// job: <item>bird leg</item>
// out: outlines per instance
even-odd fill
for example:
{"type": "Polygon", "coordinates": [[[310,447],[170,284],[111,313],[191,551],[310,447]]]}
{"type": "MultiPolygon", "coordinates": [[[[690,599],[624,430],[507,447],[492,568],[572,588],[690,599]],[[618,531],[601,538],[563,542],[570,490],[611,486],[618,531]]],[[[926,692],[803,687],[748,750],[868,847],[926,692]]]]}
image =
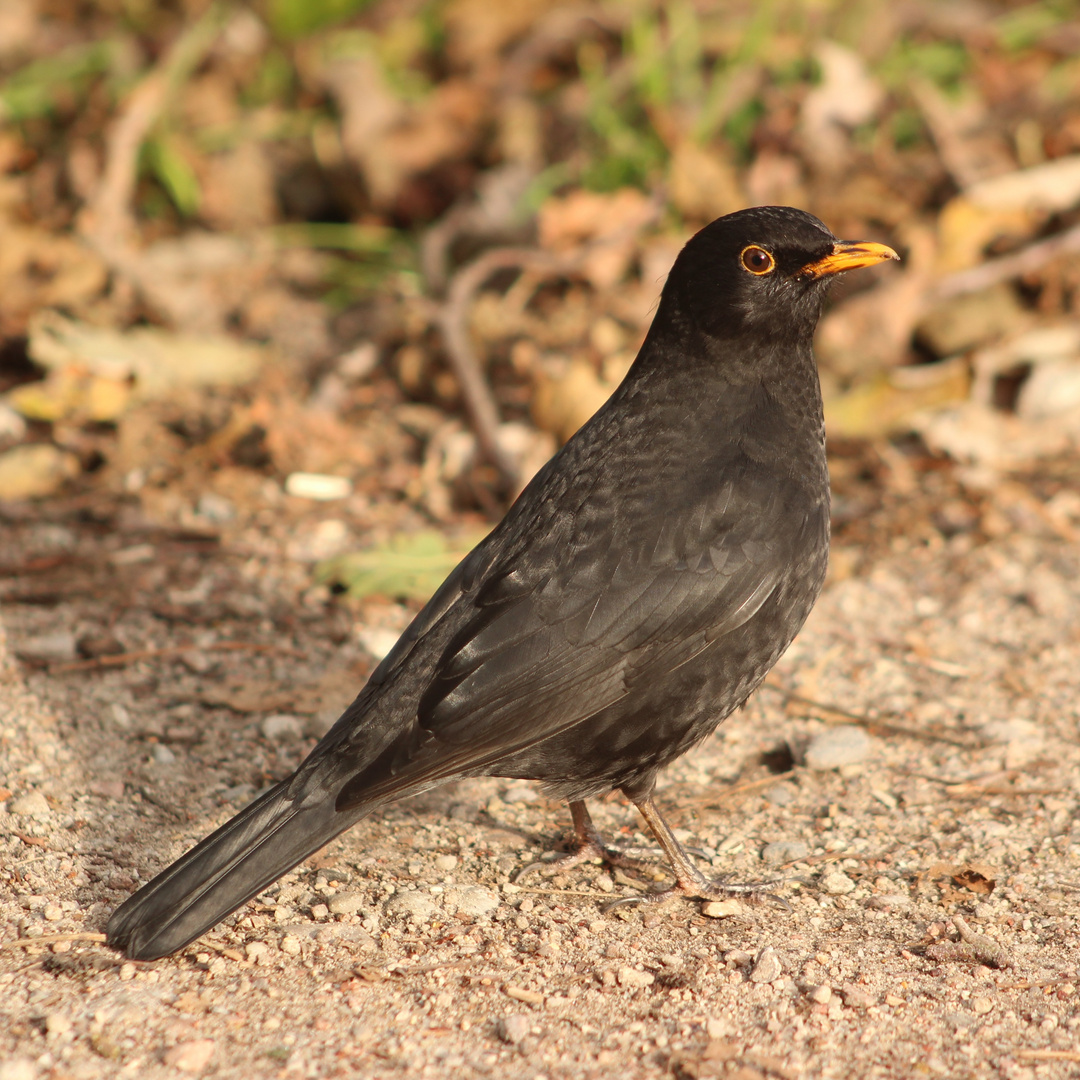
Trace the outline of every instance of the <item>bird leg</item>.
{"type": "Polygon", "coordinates": [[[530,864],[518,873],[515,882],[536,870],[549,868],[563,871],[584,862],[599,860],[613,866],[642,871],[649,869],[648,864],[634,857],[628,852],[606,844],[590,815],[583,800],[568,802],[575,832],[570,852],[550,862],[538,862],[530,864]]]}
{"type": "Polygon", "coordinates": [[[646,902],[660,902],[678,896],[717,900],[735,895],[750,896],[769,896],[785,906],[789,906],[780,898],[763,892],[765,888],[782,883],[777,881],[754,883],[733,883],[721,878],[709,880],[692,861],[686,850],[677,839],[656,805],[652,795],[635,804],[670,862],[677,883],[669,888],[642,896],[627,897],[608,905],[606,911],[623,904],[646,902]]]}

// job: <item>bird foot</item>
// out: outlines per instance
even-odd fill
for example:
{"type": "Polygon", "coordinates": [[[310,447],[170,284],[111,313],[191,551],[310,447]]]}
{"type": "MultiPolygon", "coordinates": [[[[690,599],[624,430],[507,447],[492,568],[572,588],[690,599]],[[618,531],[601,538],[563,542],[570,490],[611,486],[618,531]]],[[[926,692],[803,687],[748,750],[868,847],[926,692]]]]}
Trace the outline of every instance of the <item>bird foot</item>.
{"type": "Polygon", "coordinates": [[[539,870],[561,873],[585,862],[601,862],[613,867],[633,870],[653,877],[656,867],[641,857],[653,854],[652,849],[634,848],[619,848],[596,841],[590,840],[585,842],[576,844],[573,850],[566,854],[547,861],[536,861],[523,868],[514,878],[514,884],[518,883],[529,874],[539,870]]]}
{"type": "Polygon", "coordinates": [[[781,897],[765,890],[784,883],[778,879],[761,882],[742,883],[729,881],[724,877],[710,879],[695,868],[693,872],[680,875],[675,885],[658,891],[618,899],[606,905],[603,910],[607,913],[621,906],[636,904],[660,904],[676,898],[697,899],[709,901],[719,901],[733,897],[743,897],[752,902],[760,902],[766,899],[772,900],[786,910],[791,910],[790,905],[781,897]]]}

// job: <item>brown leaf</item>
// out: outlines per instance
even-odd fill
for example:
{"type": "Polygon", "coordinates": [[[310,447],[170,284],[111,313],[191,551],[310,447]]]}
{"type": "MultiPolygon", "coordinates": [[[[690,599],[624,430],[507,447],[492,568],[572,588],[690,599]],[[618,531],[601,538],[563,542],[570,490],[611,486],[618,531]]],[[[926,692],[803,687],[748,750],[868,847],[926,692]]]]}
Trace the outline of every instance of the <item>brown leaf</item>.
{"type": "Polygon", "coordinates": [[[973,893],[988,895],[994,891],[996,881],[991,868],[981,864],[967,864],[953,875],[953,882],[973,893]]]}

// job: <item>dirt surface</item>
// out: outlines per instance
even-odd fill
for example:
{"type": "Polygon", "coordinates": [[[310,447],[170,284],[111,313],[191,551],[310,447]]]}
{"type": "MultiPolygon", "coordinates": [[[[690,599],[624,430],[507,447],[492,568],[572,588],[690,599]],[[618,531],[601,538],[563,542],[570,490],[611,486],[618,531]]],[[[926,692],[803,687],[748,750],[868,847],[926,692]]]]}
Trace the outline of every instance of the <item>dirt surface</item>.
{"type": "MultiPolygon", "coordinates": [[[[516,879],[522,868],[559,848],[568,814],[520,782],[491,779],[448,786],[369,818],[178,956],[152,964],[126,962],[93,939],[122,898],[295,763],[358,687],[376,652],[409,616],[405,608],[372,602],[349,612],[316,593],[288,554],[303,537],[302,527],[226,538],[218,545],[179,534],[128,534],[72,512],[65,521],[7,521],[14,553],[56,553],[9,588],[0,719],[3,743],[0,920],[0,1078],[366,1076],[633,1077],[1068,1077],[1080,1071],[1080,710],[1080,579],[1072,519],[1051,514],[977,543],[968,532],[932,542],[901,536],[859,565],[841,543],[831,582],[804,632],[750,706],[661,778],[661,803],[714,870],[742,881],[781,879],[759,903],[728,902],[710,917],[697,903],[603,907],[656,883],[596,865],[516,879]],[[94,636],[113,635],[129,652],[71,660],[94,636]]],[[[607,835],[632,845],[646,842],[634,810],[616,797],[593,808],[607,835]]]]}
{"type": "MultiPolygon", "coordinates": [[[[303,1077],[1006,1077],[1080,1077],[1080,577],[1080,26],[1069,3],[992,0],[819,3],[315,0],[238,4],[0,0],[0,1080],[112,1076],[303,1077]],[[178,956],[152,965],[124,962],[99,941],[110,912],[140,884],[302,760],[433,587],[414,570],[469,546],[547,456],[601,403],[632,361],[677,248],[711,217],[760,202],[803,206],[844,237],[890,242],[904,260],[837,289],[818,336],[834,492],[833,578],[804,633],[751,706],[662,778],[661,803],[713,872],[767,885],[757,903],[605,906],[658,883],[600,866],[517,876],[560,846],[569,815],[522,783],[492,780],[445,787],[367,820],[178,956]],[[325,585],[325,561],[352,556],[354,572],[325,585]]],[[[635,810],[616,797],[592,809],[611,839],[645,844],[635,810]]]]}

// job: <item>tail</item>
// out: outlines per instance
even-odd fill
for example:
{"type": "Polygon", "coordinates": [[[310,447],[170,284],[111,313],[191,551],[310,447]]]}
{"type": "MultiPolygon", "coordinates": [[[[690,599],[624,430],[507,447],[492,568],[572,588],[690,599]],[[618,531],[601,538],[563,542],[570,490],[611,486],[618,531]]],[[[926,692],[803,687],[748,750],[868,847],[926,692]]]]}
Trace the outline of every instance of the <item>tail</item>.
{"type": "Polygon", "coordinates": [[[108,943],[133,959],[153,960],[181,949],[369,812],[377,801],[367,801],[344,812],[336,809],[335,799],[324,791],[321,796],[303,798],[289,779],[263,795],[135,893],[114,912],[106,929],[108,943]]]}

